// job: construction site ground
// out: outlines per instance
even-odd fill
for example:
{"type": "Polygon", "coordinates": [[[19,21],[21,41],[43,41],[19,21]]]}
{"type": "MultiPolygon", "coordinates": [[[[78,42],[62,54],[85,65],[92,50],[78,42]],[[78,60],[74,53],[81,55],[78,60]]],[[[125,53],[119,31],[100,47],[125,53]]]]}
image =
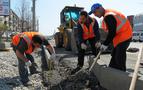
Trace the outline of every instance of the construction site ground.
{"type": "MultiPolygon", "coordinates": [[[[77,56],[73,54],[71,53],[73,52],[66,51],[62,48],[56,48],[56,52],[59,57],[63,57],[59,65],[64,65],[56,69],[51,71],[53,72],[48,72],[47,78],[50,78],[49,82],[48,80],[49,86],[47,87],[43,86],[41,82],[42,82],[42,78],[40,73],[29,76],[30,80],[32,81],[33,85],[29,87],[24,87],[19,80],[19,77],[17,65],[17,59],[12,49],[9,50],[11,51],[1,51],[0,54],[0,90],[48,90],[59,83],[66,78],[69,73],[67,72],[70,70],[76,67],[77,63],[77,56]]],[[[133,53],[127,52],[127,72],[131,72],[131,74],[134,70],[134,67],[137,59],[138,53],[139,52],[133,53]]],[[[102,54],[100,57],[100,59],[98,61],[99,64],[106,65],[108,66],[111,57],[110,54],[102,54]]],[[[143,45],[143,43],[137,42],[136,43],[132,42],[130,45],[130,47],[137,48],[141,49],[141,45],[143,45]]],[[[36,54],[34,54],[35,60],[39,67],[38,69],[40,72],[40,56],[39,56],[36,54]]],[[[143,66],[140,66],[139,73],[139,79],[143,80],[143,66]]],[[[88,67],[88,59],[86,55],[85,59],[85,63],[84,68],[88,67]]],[[[53,44],[51,45],[54,45],[54,41],[52,40],[49,42],[53,44]]],[[[8,49],[10,47],[9,43],[6,43],[8,49]]],[[[53,90],[57,90],[55,89],[50,89],[53,90]]],[[[58,89],[61,90],[65,90],[63,89],[58,89]]]]}

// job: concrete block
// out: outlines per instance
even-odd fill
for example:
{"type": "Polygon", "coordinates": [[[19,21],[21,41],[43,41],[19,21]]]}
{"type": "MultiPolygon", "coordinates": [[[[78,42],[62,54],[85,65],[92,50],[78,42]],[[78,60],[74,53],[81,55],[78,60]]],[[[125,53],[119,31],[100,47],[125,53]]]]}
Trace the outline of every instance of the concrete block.
{"type": "MultiPolygon", "coordinates": [[[[131,75],[132,77],[131,73],[124,72],[122,71],[107,67],[103,67],[98,64],[96,64],[92,71],[93,71],[95,75],[96,75],[102,86],[106,88],[108,90],[129,90],[130,84],[132,79],[131,75]]],[[[134,90],[143,90],[143,80],[139,79],[138,78],[136,85],[136,89],[134,90]]]]}

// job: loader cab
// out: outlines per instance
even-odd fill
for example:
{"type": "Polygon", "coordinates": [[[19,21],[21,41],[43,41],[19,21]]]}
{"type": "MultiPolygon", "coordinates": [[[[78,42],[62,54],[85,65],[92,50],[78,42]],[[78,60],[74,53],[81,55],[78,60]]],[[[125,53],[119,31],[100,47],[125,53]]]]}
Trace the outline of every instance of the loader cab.
{"type": "Polygon", "coordinates": [[[77,7],[73,6],[75,7],[70,6],[66,6],[61,12],[60,14],[61,20],[61,24],[64,25],[65,28],[70,28],[71,29],[75,26],[78,21],[79,15],[81,10],[82,12],[83,8],[81,7],[77,7]]]}
{"type": "Polygon", "coordinates": [[[66,6],[65,8],[64,6],[64,10],[63,8],[60,14],[60,26],[58,27],[58,31],[60,32],[56,32],[54,36],[55,42],[57,48],[61,48],[62,47],[66,49],[64,50],[70,50],[75,53],[77,52],[77,47],[76,43],[77,39],[76,41],[77,31],[76,24],[77,24],[80,13],[80,11],[81,11],[85,8],[73,6],[66,6]]]}

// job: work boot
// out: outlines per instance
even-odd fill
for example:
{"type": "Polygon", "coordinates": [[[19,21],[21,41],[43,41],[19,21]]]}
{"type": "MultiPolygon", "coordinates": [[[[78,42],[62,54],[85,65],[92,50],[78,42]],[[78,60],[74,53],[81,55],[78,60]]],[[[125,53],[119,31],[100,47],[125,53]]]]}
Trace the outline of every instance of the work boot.
{"type": "Polygon", "coordinates": [[[71,75],[72,75],[79,71],[82,67],[83,66],[77,66],[77,68],[75,68],[75,69],[71,71],[71,75]]]}
{"type": "Polygon", "coordinates": [[[48,68],[50,67],[46,66],[41,66],[43,72],[44,71],[48,71],[49,69],[48,68]]]}
{"type": "Polygon", "coordinates": [[[29,68],[30,70],[30,74],[32,74],[30,75],[39,73],[41,72],[37,71],[37,67],[38,67],[36,63],[32,63],[32,64],[29,68]]]}
{"type": "Polygon", "coordinates": [[[32,86],[32,82],[30,81],[26,82],[22,82],[22,83],[25,87],[32,86]]]}

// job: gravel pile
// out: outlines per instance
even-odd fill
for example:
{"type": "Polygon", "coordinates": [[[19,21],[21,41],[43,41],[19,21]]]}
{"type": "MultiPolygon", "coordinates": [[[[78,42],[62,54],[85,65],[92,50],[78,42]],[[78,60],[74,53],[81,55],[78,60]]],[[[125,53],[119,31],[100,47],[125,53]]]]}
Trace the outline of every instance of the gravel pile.
{"type": "MultiPolygon", "coordinates": [[[[47,90],[47,88],[43,86],[41,82],[42,80],[40,74],[36,74],[29,76],[30,79],[33,84],[32,86],[28,87],[23,86],[21,82],[19,80],[18,68],[17,59],[13,51],[14,50],[11,50],[6,52],[2,51],[0,53],[0,90],[47,90]]],[[[41,59],[40,58],[36,58],[37,62],[41,59]]]]}

